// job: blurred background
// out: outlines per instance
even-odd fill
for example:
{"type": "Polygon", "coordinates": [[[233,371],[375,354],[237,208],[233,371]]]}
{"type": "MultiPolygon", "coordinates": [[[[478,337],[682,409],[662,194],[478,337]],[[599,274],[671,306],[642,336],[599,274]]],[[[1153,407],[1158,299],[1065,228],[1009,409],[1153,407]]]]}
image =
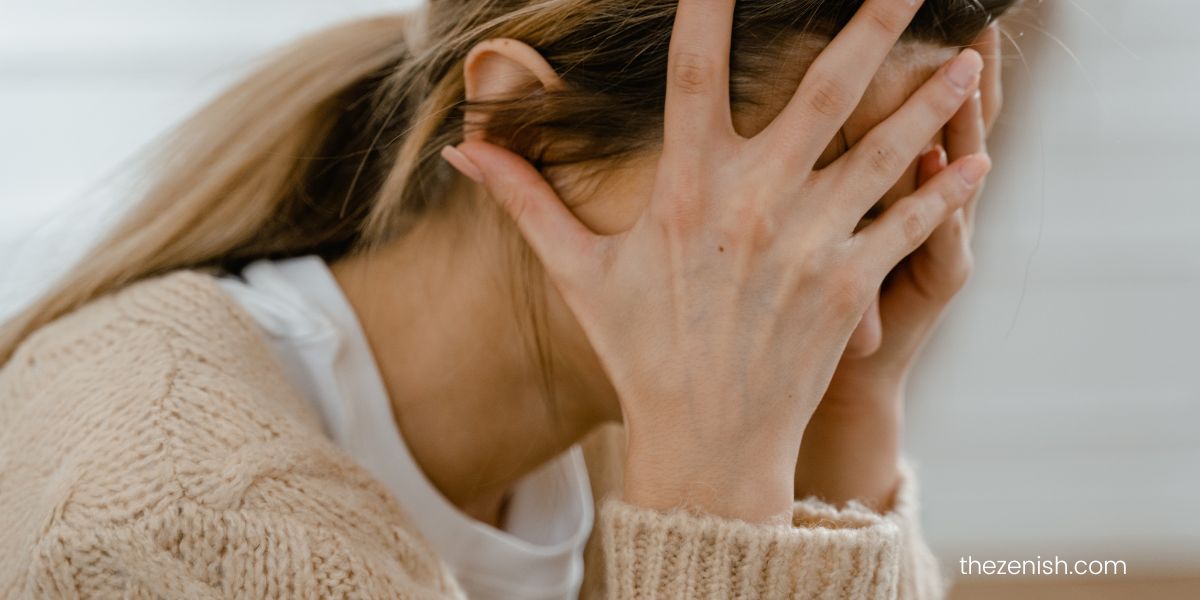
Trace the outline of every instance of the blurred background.
{"type": "MultiPolygon", "coordinates": [[[[1200,259],[1200,3],[1188,0],[1044,0],[1009,21],[1006,53],[1006,109],[993,136],[995,169],[978,211],[977,274],[954,304],[909,388],[909,451],[921,474],[924,525],[932,545],[953,575],[962,559],[1025,560],[1052,558],[1126,561],[1128,574],[1091,577],[957,577],[956,598],[1200,598],[1200,259]]],[[[414,5],[402,0],[212,0],[0,1],[0,320],[37,295],[117,217],[140,182],[127,168],[137,152],[251,67],[256,57],[301,33],[344,19],[414,5]]]]}

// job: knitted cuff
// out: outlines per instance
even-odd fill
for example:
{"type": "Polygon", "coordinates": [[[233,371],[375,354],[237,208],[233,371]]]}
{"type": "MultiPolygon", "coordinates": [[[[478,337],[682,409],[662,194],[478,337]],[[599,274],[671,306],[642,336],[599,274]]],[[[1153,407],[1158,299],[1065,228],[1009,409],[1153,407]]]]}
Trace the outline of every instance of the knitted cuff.
{"type": "Polygon", "coordinates": [[[879,512],[857,501],[851,501],[840,508],[813,496],[797,500],[793,507],[793,521],[803,527],[828,526],[837,527],[839,523],[876,519],[889,520],[904,528],[917,520],[917,488],[912,469],[907,460],[902,460],[898,466],[899,474],[899,481],[896,489],[892,495],[886,511],[879,512]]]}
{"type": "Polygon", "coordinates": [[[835,527],[848,522],[867,522],[873,520],[885,521],[894,524],[898,532],[897,548],[899,553],[899,563],[896,578],[896,597],[902,599],[914,598],[935,600],[943,597],[950,584],[942,575],[936,558],[925,543],[919,522],[918,490],[917,481],[912,465],[906,458],[899,463],[900,480],[888,511],[881,514],[858,502],[850,502],[847,506],[839,508],[812,497],[797,501],[793,508],[793,523],[802,527],[835,527]]]}
{"type": "Polygon", "coordinates": [[[804,508],[794,515],[792,526],[760,525],[677,510],[665,512],[639,507],[611,498],[602,507],[601,526],[607,561],[609,597],[628,599],[641,598],[810,598],[815,597],[896,598],[900,557],[901,530],[894,521],[855,510],[814,523],[804,508]]]}

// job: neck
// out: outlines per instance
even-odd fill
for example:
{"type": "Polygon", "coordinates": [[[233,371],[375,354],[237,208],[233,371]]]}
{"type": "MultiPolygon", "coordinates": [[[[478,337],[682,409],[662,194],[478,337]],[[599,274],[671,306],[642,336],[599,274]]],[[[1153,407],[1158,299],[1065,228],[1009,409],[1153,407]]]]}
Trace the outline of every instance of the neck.
{"type": "Polygon", "coordinates": [[[514,269],[519,253],[486,211],[469,215],[447,210],[425,218],[414,230],[374,252],[343,259],[332,265],[332,271],[357,314],[379,366],[401,434],[420,467],[446,498],[472,517],[498,525],[504,498],[517,480],[575,444],[593,428],[611,416],[611,409],[589,391],[595,388],[564,353],[556,352],[551,373],[558,402],[546,396],[542,369],[533,345],[526,303],[526,282],[514,269]]]}

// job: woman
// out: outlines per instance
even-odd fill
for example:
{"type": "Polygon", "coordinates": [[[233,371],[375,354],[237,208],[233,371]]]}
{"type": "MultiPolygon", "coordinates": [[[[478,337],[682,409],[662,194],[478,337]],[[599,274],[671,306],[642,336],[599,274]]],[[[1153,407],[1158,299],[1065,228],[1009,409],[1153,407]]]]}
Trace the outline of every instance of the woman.
{"type": "Polygon", "coordinates": [[[983,136],[998,107],[996,19],[1011,2],[966,0],[833,2],[728,0],[433,2],[422,20],[384,17],[333,29],[299,43],[200,113],[182,134],[145,199],[61,285],[2,329],[0,384],[0,589],[5,597],[597,597],[936,597],[940,578],[914,521],[913,482],[898,458],[900,400],[908,368],[942,308],[966,278],[972,202],[989,167],[983,136]]]}

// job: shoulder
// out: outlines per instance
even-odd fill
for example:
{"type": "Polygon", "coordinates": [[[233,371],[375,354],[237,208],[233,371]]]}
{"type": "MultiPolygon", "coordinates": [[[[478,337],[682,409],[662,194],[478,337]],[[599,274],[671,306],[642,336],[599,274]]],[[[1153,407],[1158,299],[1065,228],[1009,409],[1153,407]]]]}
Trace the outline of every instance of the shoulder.
{"type": "MultiPolygon", "coordinates": [[[[140,427],[165,424],[164,418],[184,420],[193,428],[221,427],[230,422],[253,426],[243,427],[223,445],[271,436],[275,421],[286,420],[317,429],[316,416],[290,389],[270,349],[253,322],[218,286],[212,276],[190,271],[181,271],[134,284],[116,293],[96,300],[31,334],[0,372],[0,399],[7,422],[37,417],[38,426],[63,429],[78,426],[90,431],[136,424],[140,427]],[[89,414],[85,422],[72,419],[71,415],[89,414]]],[[[0,440],[6,440],[14,428],[0,424],[0,440]]],[[[136,441],[124,436],[117,445],[130,446],[136,441]]],[[[80,441],[94,441],[85,435],[80,441]]]]}
{"type": "MultiPolygon", "coordinates": [[[[40,588],[82,561],[126,592],[143,587],[157,597],[197,597],[196,592],[231,587],[251,596],[261,585],[346,585],[368,597],[406,589],[454,589],[440,562],[410,525],[396,500],[323,436],[314,414],[289,386],[253,322],[205,274],[181,272],[140,283],[87,306],[36,333],[0,374],[6,418],[0,426],[0,490],[0,522],[9,532],[0,549],[0,591],[20,580],[40,588]],[[155,574],[150,580],[137,579],[138,572],[155,574]]],[[[73,585],[100,585],[98,580],[75,580],[73,585]]]]}
{"type": "Polygon", "coordinates": [[[219,353],[240,345],[240,350],[259,345],[253,321],[226,297],[217,285],[214,277],[194,271],[181,271],[131,284],[117,292],[97,299],[41,328],[24,341],[1,371],[10,378],[16,373],[34,379],[72,368],[76,369],[102,365],[109,367],[133,367],[143,371],[166,365],[150,359],[165,358],[168,348],[190,347],[202,350],[204,354],[219,353]]]}

